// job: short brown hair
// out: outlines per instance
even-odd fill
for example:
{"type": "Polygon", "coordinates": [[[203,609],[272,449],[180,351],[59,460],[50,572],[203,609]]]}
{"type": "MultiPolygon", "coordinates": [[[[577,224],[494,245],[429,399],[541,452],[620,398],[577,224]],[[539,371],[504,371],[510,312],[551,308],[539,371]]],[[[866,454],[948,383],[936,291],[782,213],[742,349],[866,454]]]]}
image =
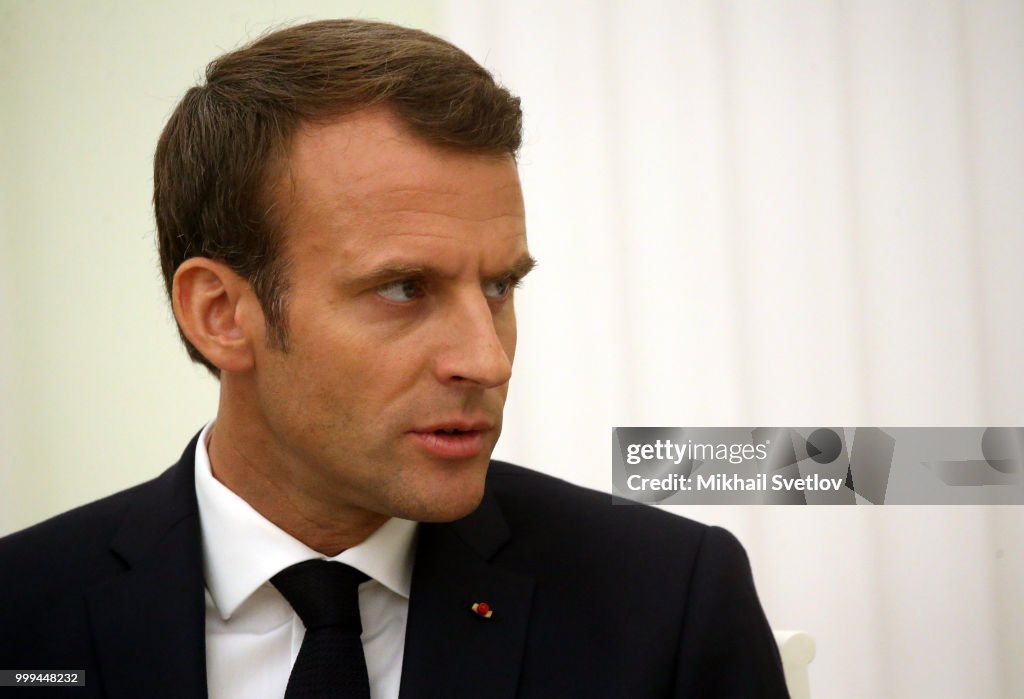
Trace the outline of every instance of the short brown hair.
{"type": "MultiPolygon", "coordinates": [[[[169,297],[177,268],[189,257],[202,256],[222,261],[250,283],[267,318],[269,342],[283,350],[287,348],[286,296],[288,276],[272,191],[276,165],[285,161],[292,138],[300,124],[337,117],[374,104],[386,104],[412,133],[434,144],[472,152],[516,155],[521,142],[522,116],[519,99],[497,84],[489,72],[456,46],[425,32],[385,23],[356,20],[324,20],[281,29],[216,59],[207,66],[204,84],[189,89],[177,106],[159,138],[154,161],[154,204],[162,272],[169,297]]],[[[190,356],[217,376],[220,372],[181,334],[190,356]]]]}

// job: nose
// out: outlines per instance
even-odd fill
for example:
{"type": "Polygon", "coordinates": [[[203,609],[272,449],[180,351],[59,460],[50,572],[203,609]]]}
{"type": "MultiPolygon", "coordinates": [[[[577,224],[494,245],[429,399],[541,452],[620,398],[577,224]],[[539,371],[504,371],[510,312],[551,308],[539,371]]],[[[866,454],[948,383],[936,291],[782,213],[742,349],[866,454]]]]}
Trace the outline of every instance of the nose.
{"type": "Polygon", "coordinates": [[[448,316],[444,329],[443,349],[437,356],[436,369],[439,380],[446,384],[473,384],[486,388],[498,387],[508,382],[511,376],[512,360],[509,352],[514,352],[515,336],[515,323],[510,308],[507,317],[497,322],[487,298],[478,290],[460,299],[448,316]]]}

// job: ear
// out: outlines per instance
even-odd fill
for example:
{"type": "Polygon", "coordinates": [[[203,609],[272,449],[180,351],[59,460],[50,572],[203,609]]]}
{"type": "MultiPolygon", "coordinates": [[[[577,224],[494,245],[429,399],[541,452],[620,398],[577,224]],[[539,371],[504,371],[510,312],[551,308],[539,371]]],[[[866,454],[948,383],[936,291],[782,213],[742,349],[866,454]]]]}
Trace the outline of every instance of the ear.
{"type": "Polygon", "coordinates": [[[202,355],[223,372],[243,372],[251,370],[254,365],[253,347],[263,339],[255,337],[265,326],[261,307],[247,282],[224,264],[208,258],[196,257],[188,259],[180,265],[174,276],[172,290],[172,303],[174,314],[183,333],[202,355]]]}

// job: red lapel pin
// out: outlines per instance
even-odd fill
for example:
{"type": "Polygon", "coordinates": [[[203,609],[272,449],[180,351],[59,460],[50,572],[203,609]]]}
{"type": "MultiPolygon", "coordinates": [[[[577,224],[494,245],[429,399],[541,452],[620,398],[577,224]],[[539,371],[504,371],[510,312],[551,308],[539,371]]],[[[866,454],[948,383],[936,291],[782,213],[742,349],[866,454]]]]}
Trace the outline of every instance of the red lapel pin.
{"type": "Polygon", "coordinates": [[[493,611],[487,602],[474,602],[471,607],[472,611],[482,618],[491,618],[493,614],[493,611]]]}

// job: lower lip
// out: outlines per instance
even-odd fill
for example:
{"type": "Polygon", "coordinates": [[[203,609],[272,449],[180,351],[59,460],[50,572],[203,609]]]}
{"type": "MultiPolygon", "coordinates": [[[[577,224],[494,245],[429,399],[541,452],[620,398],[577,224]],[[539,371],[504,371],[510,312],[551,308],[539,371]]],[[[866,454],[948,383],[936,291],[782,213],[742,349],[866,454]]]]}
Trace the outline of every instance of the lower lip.
{"type": "Polygon", "coordinates": [[[483,450],[485,441],[485,433],[480,431],[473,431],[454,434],[448,434],[433,432],[414,432],[410,433],[419,445],[433,455],[447,459],[459,459],[472,457],[477,455],[483,450]]]}

